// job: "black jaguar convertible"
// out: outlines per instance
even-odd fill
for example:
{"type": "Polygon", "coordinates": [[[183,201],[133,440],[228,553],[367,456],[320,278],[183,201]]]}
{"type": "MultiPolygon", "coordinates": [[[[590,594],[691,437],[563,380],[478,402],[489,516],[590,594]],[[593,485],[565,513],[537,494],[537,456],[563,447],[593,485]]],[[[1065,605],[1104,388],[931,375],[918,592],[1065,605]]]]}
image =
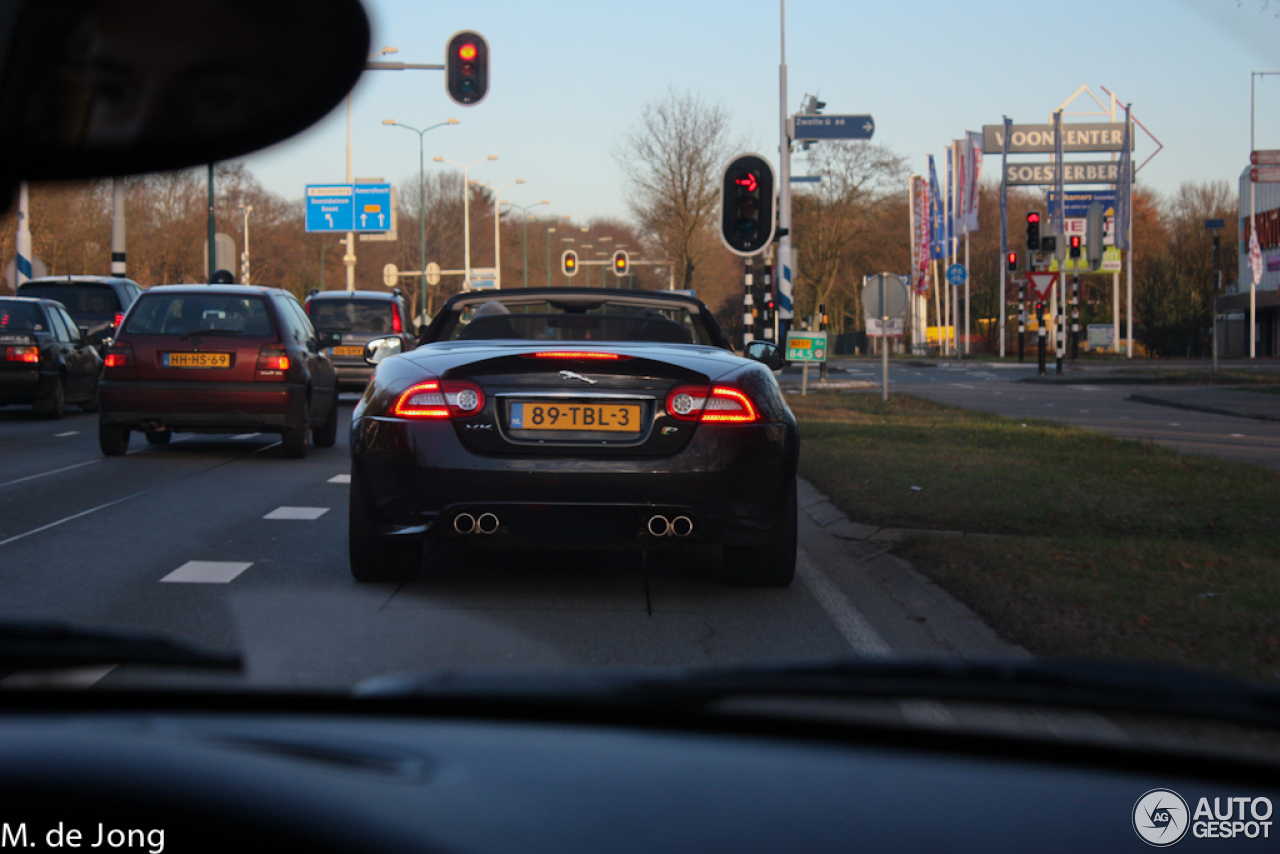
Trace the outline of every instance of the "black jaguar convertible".
{"type": "Polygon", "coordinates": [[[398,338],[375,339],[366,347],[366,358],[378,367],[353,415],[349,540],[351,573],[360,581],[395,580],[414,575],[423,561],[423,540],[464,539],[476,546],[518,548],[669,549],[695,544],[724,546],[725,579],[740,584],[786,586],[795,572],[797,427],[771,370],[781,366],[781,352],[769,342],[753,342],[741,358],[704,304],[692,297],[676,293],[574,288],[463,293],[451,298],[423,333],[420,348],[400,356],[398,338]]]}

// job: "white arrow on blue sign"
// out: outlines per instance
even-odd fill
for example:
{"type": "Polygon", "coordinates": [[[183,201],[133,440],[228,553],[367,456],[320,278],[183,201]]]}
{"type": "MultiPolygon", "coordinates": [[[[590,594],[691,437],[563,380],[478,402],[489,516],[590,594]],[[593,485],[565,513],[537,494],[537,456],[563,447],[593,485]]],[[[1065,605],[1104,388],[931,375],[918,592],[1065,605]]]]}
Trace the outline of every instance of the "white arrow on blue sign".
{"type": "Polygon", "coordinates": [[[798,141],[841,139],[871,139],[875,129],[874,118],[869,115],[796,115],[794,119],[794,139],[798,141]]]}
{"type": "Polygon", "coordinates": [[[391,229],[391,189],[389,183],[306,185],[306,232],[383,232],[391,229]]]}
{"type": "Polygon", "coordinates": [[[961,264],[953,264],[946,270],[946,278],[949,284],[953,286],[960,286],[965,283],[967,276],[966,268],[961,264]]]}

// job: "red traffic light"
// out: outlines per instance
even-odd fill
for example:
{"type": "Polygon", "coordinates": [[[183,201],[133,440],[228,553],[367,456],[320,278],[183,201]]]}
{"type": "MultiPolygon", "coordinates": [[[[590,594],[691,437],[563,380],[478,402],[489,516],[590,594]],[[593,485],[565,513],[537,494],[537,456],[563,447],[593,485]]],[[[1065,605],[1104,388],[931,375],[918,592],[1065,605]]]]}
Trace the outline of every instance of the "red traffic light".
{"type": "Polygon", "coordinates": [[[1018,256],[1016,252],[1009,252],[1007,255],[1007,266],[1009,271],[1017,271],[1018,256]]]}
{"type": "Polygon", "coordinates": [[[458,48],[458,56],[463,60],[469,61],[474,60],[477,56],[478,51],[476,45],[471,43],[465,43],[458,48]]]}
{"type": "Polygon", "coordinates": [[[1029,212],[1027,215],[1027,223],[1039,223],[1041,219],[1039,212],[1029,212]]]}
{"type": "Polygon", "coordinates": [[[758,180],[756,175],[751,172],[746,172],[744,177],[736,178],[734,183],[745,188],[747,192],[754,193],[758,187],[758,180]]]}
{"type": "Polygon", "coordinates": [[[1075,249],[1079,249],[1081,246],[1081,237],[1077,235],[1072,235],[1070,238],[1070,248],[1075,249]]]}

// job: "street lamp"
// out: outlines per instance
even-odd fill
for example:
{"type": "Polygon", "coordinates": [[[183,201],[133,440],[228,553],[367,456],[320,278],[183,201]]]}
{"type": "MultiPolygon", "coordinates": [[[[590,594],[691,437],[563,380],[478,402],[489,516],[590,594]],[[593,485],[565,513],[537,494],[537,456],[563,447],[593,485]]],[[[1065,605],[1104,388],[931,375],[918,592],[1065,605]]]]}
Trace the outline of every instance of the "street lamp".
{"type": "Polygon", "coordinates": [[[470,245],[469,210],[469,168],[485,161],[493,161],[498,159],[498,155],[491,155],[487,157],[469,164],[463,164],[437,156],[432,159],[436,162],[448,163],[463,168],[464,172],[464,251],[465,287],[469,289],[471,280],[470,245]]]}
{"type": "Polygon", "coordinates": [[[419,177],[420,191],[420,203],[418,215],[420,228],[420,262],[419,266],[420,294],[419,311],[431,314],[430,308],[427,304],[426,289],[425,228],[425,178],[423,140],[426,132],[442,126],[459,124],[459,120],[450,118],[443,122],[421,129],[399,123],[389,118],[382,121],[384,125],[404,128],[419,134],[420,150],[420,173],[419,177]]]}
{"type": "Polygon", "coordinates": [[[242,256],[242,268],[241,283],[246,286],[250,284],[249,240],[249,216],[253,209],[252,205],[246,205],[242,203],[237,206],[244,211],[244,246],[242,256]]]}
{"type": "Polygon", "coordinates": [[[528,288],[528,245],[527,230],[528,220],[532,218],[527,211],[533,208],[549,204],[549,200],[542,200],[541,202],[526,206],[517,205],[510,202],[504,202],[502,203],[514,208],[520,208],[524,215],[523,238],[523,253],[524,257],[523,268],[523,286],[528,288]]]}
{"type": "Polygon", "coordinates": [[[470,182],[489,188],[493,195],[493,204],[495,220],[495,289],[501,289],[500,244],[500,204],[498,200],[499,191],[507,187],[525,183],[523,178],[496,187],[485,182],[475,181],[470,182]]]}

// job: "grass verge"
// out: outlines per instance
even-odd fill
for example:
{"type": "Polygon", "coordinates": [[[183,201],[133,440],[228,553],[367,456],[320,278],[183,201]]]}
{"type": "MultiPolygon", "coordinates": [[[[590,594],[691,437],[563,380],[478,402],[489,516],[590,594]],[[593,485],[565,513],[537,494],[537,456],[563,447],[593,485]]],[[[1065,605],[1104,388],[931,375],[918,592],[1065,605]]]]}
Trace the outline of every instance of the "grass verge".
{"type": "Polygon", "coordinates": [[[819,393],[789,399],[802,427],[801,473],[857,521],[897,528],[938,529],[1005,535],[997,538],[913,538],[896,551],[971,607],[1005,637],[1041,655],[1123,657],[1221,669],[1252,678],[1280,678],[1280,477],[1257,466],[1177,454],[1161,447],[1047,422],[1011,420],[898,395],[886,403],[868,394],[819,393]]]}

